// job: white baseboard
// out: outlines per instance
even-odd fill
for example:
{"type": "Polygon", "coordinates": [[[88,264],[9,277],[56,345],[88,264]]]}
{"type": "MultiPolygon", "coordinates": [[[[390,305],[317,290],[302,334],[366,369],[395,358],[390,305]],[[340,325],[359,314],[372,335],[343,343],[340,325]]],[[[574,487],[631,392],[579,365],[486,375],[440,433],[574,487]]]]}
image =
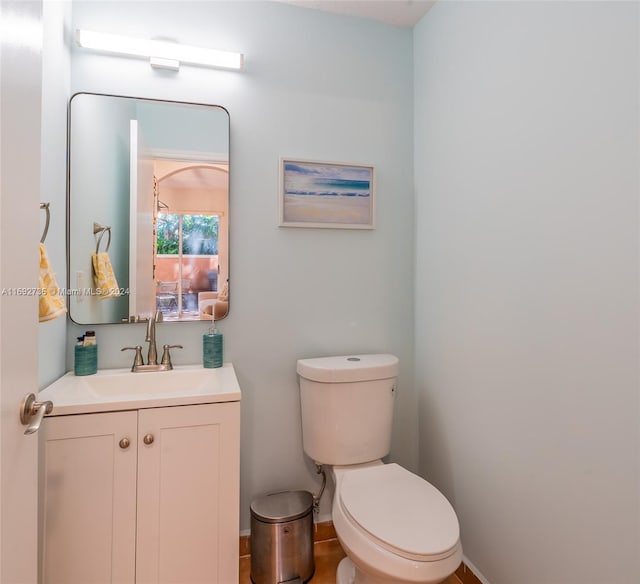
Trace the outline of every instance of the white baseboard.
{"type": "Polygon", "coordinates": [[[332,522],[332,518],[331,514],[317,514],[319,515],[315,515],[314,520],[315,523],[327,523],[332,522]]]}
{"type": "Polygon", "coordinates": [[[489,580],[487,580],[472,562],[463,554],[463,560],[464,564],[468,567],[482,584],[490,584],[489,580]]]}

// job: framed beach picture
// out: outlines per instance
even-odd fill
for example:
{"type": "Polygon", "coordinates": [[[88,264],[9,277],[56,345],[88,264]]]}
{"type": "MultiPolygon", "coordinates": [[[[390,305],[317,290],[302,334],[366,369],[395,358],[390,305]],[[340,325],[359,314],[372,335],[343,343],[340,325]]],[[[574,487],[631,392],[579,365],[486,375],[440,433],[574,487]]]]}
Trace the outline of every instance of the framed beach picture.
{"type": "Polygon", "coordinates": [[[374,167],[366,166],[282,158],[281,164],[280,211],[280,226],[291,227],[374,229],[374,167]]]}

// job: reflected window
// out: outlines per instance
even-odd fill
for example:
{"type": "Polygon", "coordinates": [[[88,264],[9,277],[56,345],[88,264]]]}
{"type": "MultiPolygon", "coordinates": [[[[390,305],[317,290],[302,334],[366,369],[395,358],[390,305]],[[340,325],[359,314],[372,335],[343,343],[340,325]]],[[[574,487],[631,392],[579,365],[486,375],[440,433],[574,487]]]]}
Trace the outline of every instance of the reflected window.
{"type": "Polygon", "coordinates": [[[219,235],[220,217],[216,214],[171,213],[161,212],[157,214],[156,235],[155,271],[156,291],[156,308],[169,318],[178,318],[191,316],[198,317],[200,311],[199,300],[203,293],[218,291],[219,258],[218,239],[219,235]]]}

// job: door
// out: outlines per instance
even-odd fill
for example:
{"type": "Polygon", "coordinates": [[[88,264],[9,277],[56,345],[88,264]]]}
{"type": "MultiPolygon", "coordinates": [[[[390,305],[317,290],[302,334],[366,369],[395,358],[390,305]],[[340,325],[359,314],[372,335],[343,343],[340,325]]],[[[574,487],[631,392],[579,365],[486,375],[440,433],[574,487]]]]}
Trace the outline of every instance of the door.
{"type": "Polygon", "coordinates": [[[44,511],[43,584],[85,584],[90,583],[135,584],[136,479],[137,465],[136,439],[137,435],[137,411],[124,411],[48,418],[42,430],[45,436],[44,511]]]}
{"type": "Polygon", "coordinates": [[[130,121],[130,244],[129,248],[130,286],[129,315],[147,315],[154,314],[156,305],[153,268],[154,252],[153,226],[155,195],[153,160],[149,158],[143,135],[137,120],[130,121]]]}
{"type": "Polygon", "coordinates": [[[137,584],[165,584],[179,582],[183,584],[228,584],[238,581],[239,496],[239,402],[139,410],[138,526],[137,541],[137,584]]]}
{"type": "Polygon", "coordinates": [[[37,320],[38,300],[36,295],[17,295],[21,288],[33,290],[37,284],[38,264],[41,122],[42,66],[42,2],[2,1],[0,6],[0,167],[0,333],[0,582],[8,584],[35,584],[37,577],[37,434],[26,436],[19,419],[20,404],[26,393],[37,391],[37,320]]]}

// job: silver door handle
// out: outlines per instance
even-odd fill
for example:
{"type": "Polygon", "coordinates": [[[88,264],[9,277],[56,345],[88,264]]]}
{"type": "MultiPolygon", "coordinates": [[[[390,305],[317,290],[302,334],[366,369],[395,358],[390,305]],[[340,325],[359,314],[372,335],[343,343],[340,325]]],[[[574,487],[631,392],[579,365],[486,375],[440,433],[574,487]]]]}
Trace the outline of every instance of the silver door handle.
{"type": "Polygon", "coordinates": [[[38,402],[34,393],[30,393],[25,396],[22,402],[20,409],[20,419],[22,424],[27,426],[24,433],[26,435],[32,434],[38,431],[45,414],[51,413],[53,409],[53,402],[50,401],[38,402]]]}

